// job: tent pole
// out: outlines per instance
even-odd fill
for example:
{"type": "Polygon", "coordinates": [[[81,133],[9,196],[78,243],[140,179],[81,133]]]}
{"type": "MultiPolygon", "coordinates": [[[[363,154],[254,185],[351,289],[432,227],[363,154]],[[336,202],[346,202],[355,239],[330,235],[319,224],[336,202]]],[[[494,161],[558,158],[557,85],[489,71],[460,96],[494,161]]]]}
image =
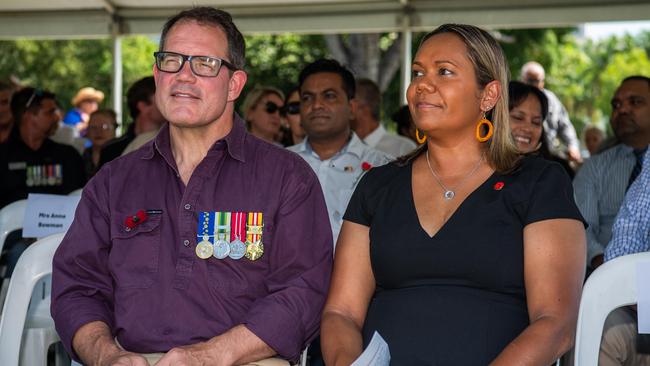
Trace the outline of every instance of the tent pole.
{"type": "Polygon", "coordinates": [[[410,16],[408,13],[404,13],[402,19],[402,37],[401,74],[400,101],[401,105],[406,104],[406,91],[409,85],[411,77],[412,51],[412,32],[410,28],[410,16]]]}
{"type": "MultiPolygon", "coordinates": [[[[122,37],[119,33],[119,24],[118,20],[114,18],[112,26],[112,53],[113,59],[112,66],[112,78],[113,84],[112,101],[113,109],[116,113],[118,122],[122,126],[124,126],[122,118],[123,114],[122,107],[122,96],[123,92],[122,88],[123,82],[122,47],[122,37]]],[[[125,129],[123,127],[116,133],[119,137],[125,129]]]]}

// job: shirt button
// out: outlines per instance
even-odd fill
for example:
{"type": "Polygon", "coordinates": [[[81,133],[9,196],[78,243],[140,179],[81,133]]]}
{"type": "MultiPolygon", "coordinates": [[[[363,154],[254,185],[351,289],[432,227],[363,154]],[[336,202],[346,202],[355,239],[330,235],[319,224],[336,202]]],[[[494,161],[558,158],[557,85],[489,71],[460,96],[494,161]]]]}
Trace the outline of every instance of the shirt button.
{"type": "Polygon", "coordinates": [[[191,205],[189,204],[185,204],[184,207],[186,210],[190,210],[191,209],[191,205]]]}
{"type": "Polygon", "coordinates": [[[190,242],[190,241],[186,239],[186,240],[183,241],[183,245],[187,247],[189,246],[190,242]]]}

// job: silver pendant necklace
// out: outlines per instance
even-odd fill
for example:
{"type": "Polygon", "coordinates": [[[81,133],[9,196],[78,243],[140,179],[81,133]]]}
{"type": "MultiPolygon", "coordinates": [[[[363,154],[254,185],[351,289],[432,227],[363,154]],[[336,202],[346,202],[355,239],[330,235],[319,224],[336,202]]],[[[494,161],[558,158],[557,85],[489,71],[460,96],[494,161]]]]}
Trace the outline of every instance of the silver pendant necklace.
{"type": "Polygon", "coordinates": [[[464,177],[461,180],[456,186],[452,188],[448,188],[441,180],[435,172],[430,163],[429,152],[427,149],[426,154],[426,158],[428,166],[434,178],[439,185],[443,189],[444,193],[443,195],[446,200],[452,200],[455,196],[455,191],[471,176],[475,173],[483,161],[485,157],[485,153],[482,154],[481,157],[473,169],[464,177]]]}

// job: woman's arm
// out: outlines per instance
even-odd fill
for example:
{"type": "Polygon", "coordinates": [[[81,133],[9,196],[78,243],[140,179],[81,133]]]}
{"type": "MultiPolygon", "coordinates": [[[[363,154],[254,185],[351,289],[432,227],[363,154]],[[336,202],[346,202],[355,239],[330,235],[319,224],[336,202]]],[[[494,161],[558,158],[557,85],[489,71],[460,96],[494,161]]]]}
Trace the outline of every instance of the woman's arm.
{"type": "Polygon", "coordinates": [[[375,280],[372,272],[369,253],[369,228],[365,226],[348,221],[344,221],[337,243],[332,279],[328,297],[324,309],[321,326],[321,345],[325,363],[332,366],[349,365],[362,353],[362,338],[361,331],[365,318],[368,306],[375,289],[375,280]]]}
{"type": "Polygon", "coordinates": [[[527,302],[530,320],[530,325],[501,352],[501,353],[490,365],[550,365],[573,345],[586,259],[586,246],[585,231],[582,223],[572,219],[551,219],[528,224],[524,229],[524,271],[527,302]]]}

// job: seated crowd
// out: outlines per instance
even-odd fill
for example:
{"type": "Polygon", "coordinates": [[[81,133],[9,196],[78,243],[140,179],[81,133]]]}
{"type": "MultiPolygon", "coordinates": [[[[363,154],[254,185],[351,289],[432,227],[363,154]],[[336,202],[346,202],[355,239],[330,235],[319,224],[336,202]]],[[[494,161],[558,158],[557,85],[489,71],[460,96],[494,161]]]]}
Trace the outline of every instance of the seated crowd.
{"type": "MultiPolygon", "coordinates": [[[[164,24],[152,74],[134,83],[125,94],[131,122],[119,138],[116,112],[100,108],[105,94],[89,86],[79,90],[64,118],[54,92],[0,82],[0,208],[34,193],[66,194],[84,188],[74,220],[53,258],[51,314],[69,357],[88,365],[282,365],[295,362],[309,345],[311,365],[351,365],[377,332],[388,343],[392,365],[549,365],[569,352],[573,346],[581,289],[586,276],[609,259],[650,249],[650,77],[634,75],[622,80],[611,100],[613,141],[600,146],[605,135],[593,125],[583,133],[590,154],[581,154],[580,143],[566,109],[554,93],[544,88],[545,70],[537,61],[524,64],[519,81],[508,81],[508,65],[501,47],[489,33],[472,25],[444,24],[426,35],[416,51],[406,105],[392,114],[397,133],[382,118],[381,90],[373,80],[359,78],[334,59],[321,59],[305,65],[291,91],[260,84],[241,96],[247,81],[244,38],[228,13],[209,7],[197,7],[177,13],[164,24]],[[234,103],[243,98],[239,114],[234,103]]],[[[650,342],[637,332],[635,306],[614,310],[606,320],[599,357],[601,365],[650,365],[650,342]]],[[[33,240],[16,235],[4,248],[5,277],[10,278],[16,261],[33,240]]]]}

